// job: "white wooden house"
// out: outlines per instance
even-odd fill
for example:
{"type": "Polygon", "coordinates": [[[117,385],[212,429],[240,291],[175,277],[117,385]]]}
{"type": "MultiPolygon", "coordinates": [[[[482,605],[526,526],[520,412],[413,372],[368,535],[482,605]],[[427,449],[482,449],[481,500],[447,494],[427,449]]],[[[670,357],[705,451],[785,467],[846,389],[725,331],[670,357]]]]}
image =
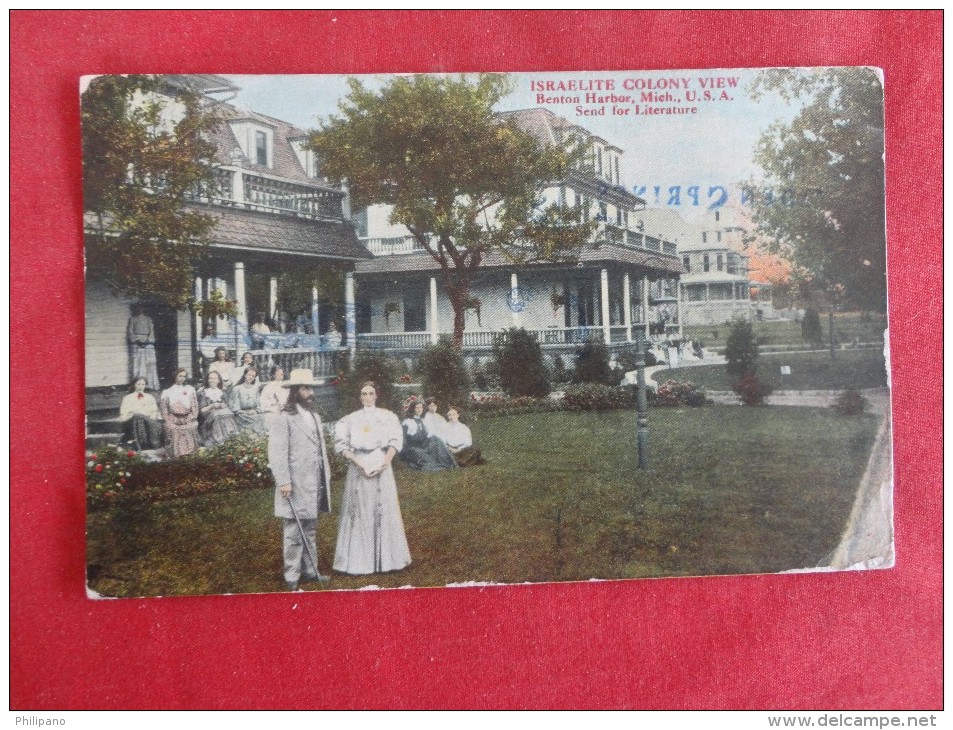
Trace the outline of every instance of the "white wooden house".
{"type": "MultiPolygon", "coordinates": [[[[249,348],[249,322],[255,313],[264,313],[274,329],[287,329],[287,317],[275,324],[278,283],[282,274],[291,271],[315,272],[326,266],[346,271],[349,284],[354,262],[371,257],[357,238],[351,221],[346,191],[321,179],[314,154],[302,148],[306,133],[283,121],[252,112],[243,111],[214,96],[237,89],[222,76],[163,76],[170,94],[183,87],[202,93],[223,119],[214,136],[217,152],[218,189],[195,194],[190,205],[217,218],[209,255],[194,270],[196,300],[207,299],[215,289],[237,304],[238,314],[234,319],[204,322],[192,311],[177,311],[156,302],[140,301],[154,323],[160,383],[167,384],[179,366],[198,376],[202,365],[202,346],[218,342],[235,352],[249,348]],[[203,338],[210,325],[215,332],[203,338]]],[[[126,330],[134,300],[116,298],[98,272],[89,269],[86,282],[86,387],[92,389],[128,384],[131,365],[126,330]]],[[[334,373],[334,348],[324,347],[321,338],[333,314],[342,316],[348,302],[326,300],[322,292],[314,291],[305,329],[290,339],[278,333],[253,353],[260,366],[275,363],[311,366],[319,376],[334,373]]],[[[86,226],[96,225],[91,216],[86,215],[86,226]]],[[[354,334],[344,345],[354,347],[354,334]]]]}
{"type": "MultiPolygon", "coordinates": [[[[586,245],[574,264],[547,264],[513,265],[497,252],[485,256],[470,295],[475,306],[467,310],[463,349],[474,356],[490,348],[495,334],[514,326],[529,329],[550,354],[574,350],[580,342],[595,338],[610,344],[610,348],[625,347],[634,340],[636,329],[661,334],[679,330],[677,280],[683,269],[673,241],[646,233],[636,222],[645,202],[627,190],[620,179],[619,166],[622,150],[545,109],[528,109],[501,114],[546,144],[556,144],[571,134],[589,141],[590,159],[585,169],[573,170],[566,179],[555,181],[544,191],[547,202],[559,200],[571,206],[581,202],[586,217],[599,221],[602,243],[586,245]]],[[[355,264],[358,346],[383,349],[406,356],[453,332],[453,312],[443,287],[439,265],[402,226],[390,224],[387,206],[373,206],[356,214],[357,231],[375,258],[355,264]]]]}

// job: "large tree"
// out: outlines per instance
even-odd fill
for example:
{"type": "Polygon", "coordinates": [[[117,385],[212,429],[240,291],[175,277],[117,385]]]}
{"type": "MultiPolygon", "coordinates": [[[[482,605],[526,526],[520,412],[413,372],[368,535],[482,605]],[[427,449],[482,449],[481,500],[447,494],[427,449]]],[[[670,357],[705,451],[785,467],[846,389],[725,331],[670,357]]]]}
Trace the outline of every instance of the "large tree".
{"type": "Polygon", "coordinates": [[[87,214],[87,265],[105,279],[118,295],[161,302],[180,309],[188,305],[193,293],[192,267],[201,254],[215,219],[185,207],[189,194],[213,185],[213,146],[207,135],[219,121],[203,105],[197,95],[180,90],[170,97],[158,76],[130,75],[126,76],[102,76],[93,80],[82,96],[82,129],[84,204],[87,214]]]}
{"type": "Polygon", "coordinates": [[[864,68],[830,68],[826,69],[772,69],[761,72],[752,85],[753,95],[775,94],[788,103],[800,106],[791,122],[778,122],[767,129],[758,143],[755,159],[767,173],[765,188],[753,193],[753,218],[759,230],[769,238],[769,249],[786,254],[795,265],[805,270],[821,288],[860,308],[886,311],[886,258],[884,176],[883,89],[876,71],[864,68]]]}
{"type": "Polygon", "coordinates": [[[568,140],[562,145],[544,145],[512,123],[494,115],[494,107],[510,90],[506,76],[483,73],[475,77],[408,76],[395,78],[378,91],[367,90],[358,80],[349,79],[350,93],[339,103],[339,113],[322,122],[310,136],[310,147],[319,154],[323,175],[348,183],[356,207],[385,203],[392,207],[391,222],[404,225],[441,268],[443,284],[454,311],[454,343],[462,346],[466,310],[475,273],[489,252],[500,252],[514,263],[571,260],[594,233],[595,224],[582,223],[581,208],[542,202],[543,189],[563,179],[583,153],[581,141],[568,140]]]}

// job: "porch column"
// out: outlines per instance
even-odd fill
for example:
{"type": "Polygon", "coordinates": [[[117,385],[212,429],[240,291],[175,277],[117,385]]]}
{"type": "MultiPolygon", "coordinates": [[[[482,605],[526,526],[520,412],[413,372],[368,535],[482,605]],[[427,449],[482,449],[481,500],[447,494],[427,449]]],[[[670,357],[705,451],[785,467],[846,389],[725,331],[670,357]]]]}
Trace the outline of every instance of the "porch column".
{"type": "Polygon", "coordinates": [[[679,339],[683,338],[682,307],[683,290],[681,281],[677,279],[676,286],[676,315],[678,323],[678,331],[679,339]]]}
{"type": "MultiPolygon", "coordinates": [[[[269,284],[269,312],[267,316],[270,319],[274,319],[276,313],[277,303],[277,294],[278,280],[276,276],[271,276],[269,284]]],[[[277,321],[274,321],[275,326],[279,324],[277,321]]]]}
{"type": "Polygon", "coordinates": [[[436,277],[431,276],[429,284],[430,322],[430,339],[431,343],[436,344],[439,339],[438,317],[437,298],[437,284],[436,277]]]}
{"type": "Polygon", "coordinates": [[[194,295],[196,303],[195,314],[195,321],[197,336],[198,340],[204,337],[204,324],[201,313],[198,308],[203,298],[202,294],[203,290],[203,281],[201,277],[196,276],[194,286],[194,295]]]}
{"type": "Polygon", "coordinates": [[[611,341],[610,309],[609,304],[609,296],[608,273],[607,268],[602,268],[600,274],[601,302],[601,314],[604,342],[608,345],[611,341]]]}
{"type": "Polygon", "coordinates": [[[245,203],[244,187],[243,172],[240,170],[235,170],[232,174],[232,199],[236,202],[241,203],[245,203]]]}
{"type": "MultiPolygon", "coordinates": [[[[510,297],[511,303],[516,301],[518,297],[518,282],[517,273],[513,272],[511,275],[511,290],[510,297]]],[[[511,307],[512,319],[512,323],[514,327],[519,327],[519,314],[514,307],[511,307]]]]}
{"type": "Polygon", "coordinates": [[[623,276],[623,290],[624,312],[624,325],[626,328],[626,341],[632,342],[632,318],[630,273],[625,272],[623,276]]]}
{"type": "Polygon", "coordinates": [[[234,276],[235,294],[237,309],[237,321],[248,330],[248,317],[245,284],[245,270],[243,262],[237,261],[234,265],[234,276]]]}
{"type": "MultiPolygon", "coordinates": [[[[350,350],[352,364],[356,353],[356,317],[355,294],[355,282],[353,272],[346,272],[345,277],[345,326],[347,345],[350,350]]],[[[312,311],[316,314],[316,308],[312,311]]]]}
{"type": "Polygon", "coordinates": [[[313,333],[317,336],[320,332],[319,327],[319,294],[317,286],[312,286],[311,297],[311,320],[313,333]]]}
{"type": "Polygon", "coordinates": [[[646,339],[650,336],[649,313],[649,280],[648,275],[644,275],[642,283],[642,301],[643,321],[646,339]]]}

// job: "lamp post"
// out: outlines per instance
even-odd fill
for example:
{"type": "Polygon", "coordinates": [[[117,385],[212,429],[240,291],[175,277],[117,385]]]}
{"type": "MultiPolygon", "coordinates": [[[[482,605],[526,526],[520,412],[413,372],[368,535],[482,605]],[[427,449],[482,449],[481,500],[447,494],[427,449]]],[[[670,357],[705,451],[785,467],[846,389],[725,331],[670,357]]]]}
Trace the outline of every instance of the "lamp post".
{"type": "MultiPolygon", "coordinates": [[[[648,424],[647,397],[645,376],[646,358],[646,342],[644,329],[640,328],[636,332],[636,339],[635,343],[636,351],[635,360],[637,379],[636,406],[637,418],[637,469],[648,469],[648,424]]],[[[653,264],[660,268],[665,262],[659,258],[650,255],[642,264],[647,267],[653,264]]],[[[648,311],[644,311],[643,315],[646,323],[648,323],[648,311]]]]}

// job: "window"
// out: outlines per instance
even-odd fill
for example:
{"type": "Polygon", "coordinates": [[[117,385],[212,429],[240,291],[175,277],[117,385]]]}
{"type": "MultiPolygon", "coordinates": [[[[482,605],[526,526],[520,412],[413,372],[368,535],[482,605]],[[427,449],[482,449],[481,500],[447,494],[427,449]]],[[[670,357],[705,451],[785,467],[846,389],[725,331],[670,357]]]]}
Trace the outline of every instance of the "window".
{"type": "Polygon", "coordinates": [[[268,136],[266,132],[260,131],[255,131],[255,164],[268,167],[268,136]]]}
{"type": "Polygon", "coordinates": [[[684,285],[683,289],[684,293],[684,300],[691,302],[700,302],[705,301],[705,286],[702,284],[698,284],[694,285],[684,285]]]}
{"type": "Polygon", "coordinates": [[[722,238],[721,230],[716,232],[716,237],[718,242],[721,242],[722,238]]]}
{"type": "Polygon", "coordinates": [[[623,224],[623,213],[622,209],[617,207],[616,210],[616,221],[617,225],[622,226],[623,224]]]}
{"type": "Polygon", "coordinates": [[[716,267],[718,271],[722,271],[724,262],[723,261],[723,255],[719,253],[716,257],[716,267]]]}
{"type": "Polygon", "coordinates": [[[702,232],[702,243],[707,243],[707,234],[706,232],[702,232]]]}
{"type": "Polygon", "coordinates": [[[601,148],[596,148],[596,171],[597,175],[601,175],[603,171],[603,157],[601,148]]]}
{"type": "Polygon", "coordinates": [[[683,256],[683,265],[687,272],[691,271],[690,261],[690,257],[688,256],[683,256]]]}
{"type": "Polygon", "coordinates": [[[715,211],[715,220],[717,223],[720,219],[720,213],[719,211],[715,211]]]}
{"type": "Polygon", "coordinates": [[[619,159],[617,155],[614,159],[614,181],[616,185],[620,184],[619,159]]]}
{"type": "Polygon", "coordinates": [[[607,222],[608,220],[607,208],[607,204],[600,202],[599,205],[599,215],[597,220],[607,222]]]}
{"type": "Polygon", "coordinates": [[[708,254],[703,254],[703,271],[707,273],[710,269],[710,260],[708,254]]]}

